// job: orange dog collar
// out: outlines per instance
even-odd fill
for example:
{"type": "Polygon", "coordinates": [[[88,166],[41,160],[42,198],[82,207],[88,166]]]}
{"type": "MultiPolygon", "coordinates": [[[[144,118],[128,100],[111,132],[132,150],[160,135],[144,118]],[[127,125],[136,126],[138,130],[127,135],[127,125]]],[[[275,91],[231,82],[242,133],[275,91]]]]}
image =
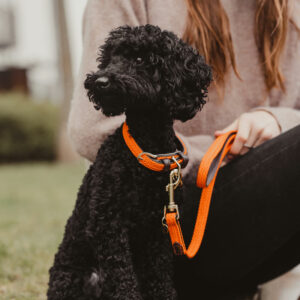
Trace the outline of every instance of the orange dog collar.
{"type": "Polygon", "coordinates": [[[135,157],[137,158],[138,162],[147,168],[152,170],[161,172],[164,171],[169,171],[174,169],[178,167],[178,162],[183,169],[186,166],[188,162],[187,150],[185,145],[183,141],[176,135],[181,151],[177,151],[173,153],[161,154],[153,154],[143,151],[137,144],[132,136],[130,135],[128,126],[126,122],[123,123],[122,131],[124,140],[127,146],[135,157]],[[177,161],[177,164],[173,159],[174,158],[177,161]]]}

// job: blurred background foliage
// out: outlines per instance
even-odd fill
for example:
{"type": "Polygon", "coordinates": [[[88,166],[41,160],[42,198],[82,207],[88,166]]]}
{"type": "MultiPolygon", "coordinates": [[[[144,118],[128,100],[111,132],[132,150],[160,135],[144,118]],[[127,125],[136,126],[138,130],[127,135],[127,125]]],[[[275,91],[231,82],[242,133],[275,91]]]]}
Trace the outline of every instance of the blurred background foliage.
{"type": "Polygon", "coordinates": [[[46,292],[49,275],[48,270],[52,264],[58,245],[61,241],[66,221],[71,214],[76,196],[84,171],[84,166],[80,162],[66,163],[50,163],[40,162],[38,163],[15,164],[1,165],[0,170],[0,300],[39,300],[46,299],[46,292]]]}
{"type": "Polygon", "coordinates": [[[55,252],[62,239],[65,224],[72,211],[79,186],[86,169],[84,165],[73,150],[68,139],[66,127],[74,80],[77,76],[81,53],[81,22],[86,0],[0,0],[0,300],[36,300],[45,299],[49,275],[48,271],[53,262],[55,252]]]}
{"type": "Polygon", "coordinates": [[[20,93],[0,94],[0,139],[1,143],[0,152],[0,162],[34,161],[43,160],[54,160],[56,156],[58,126],[59,122],[59,114],[58,107],[47,101],[40,102],[34,101],[29,97],[20,93]]]}

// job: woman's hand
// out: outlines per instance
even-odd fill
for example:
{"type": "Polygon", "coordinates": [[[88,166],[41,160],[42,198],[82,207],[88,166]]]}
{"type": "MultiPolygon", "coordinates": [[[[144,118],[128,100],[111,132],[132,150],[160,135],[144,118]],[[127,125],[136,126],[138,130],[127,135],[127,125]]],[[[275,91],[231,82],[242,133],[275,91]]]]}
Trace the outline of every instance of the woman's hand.
{"type": "Polygon", "coordinates": [[[249,151],[249,148],[255,147],[259,145],[268,140],[273,138],[281,133],[281,129],[276,119],[269,113],[265,111],[256,111],[248,113],[244,113],[232,123],[224,129],[216,131],[214,136],[216,137],[228,131],[233,130],[237,130],[237,134],[234,142],[229,153],[228,159],[232,159],[235,155],[242,155],[249,151]]]}

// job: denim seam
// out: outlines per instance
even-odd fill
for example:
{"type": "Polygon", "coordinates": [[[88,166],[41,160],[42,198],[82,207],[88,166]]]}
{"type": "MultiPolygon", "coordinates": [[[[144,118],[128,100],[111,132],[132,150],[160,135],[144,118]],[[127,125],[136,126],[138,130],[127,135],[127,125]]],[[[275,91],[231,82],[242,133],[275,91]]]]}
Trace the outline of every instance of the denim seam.
{"type": "Polygon", "coordinates": [[[231,184],[236,181],[241,177],[246,174],[250,172],[248,171],[251,171],[260,164],[261,164],[274,157],[281,153],[290,147],[292,147],[298,143],[298,141],[296,142],[285,147],[281,149],[277,152],[276,153],[269,156],[262,160],[263,161],[258,162],[251,167],[249,168],[245,171],[240,174],[236,177],[235,177],[231,180],[227,182],[223,185],[222,186],[217,188],[216,191],[217,193],[225,187],[231,184]]]}

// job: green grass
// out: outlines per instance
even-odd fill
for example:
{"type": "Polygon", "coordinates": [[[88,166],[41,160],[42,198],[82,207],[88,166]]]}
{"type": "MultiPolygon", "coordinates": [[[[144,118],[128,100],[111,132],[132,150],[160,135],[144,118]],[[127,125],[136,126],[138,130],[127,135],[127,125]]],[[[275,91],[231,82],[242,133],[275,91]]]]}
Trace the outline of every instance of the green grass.
{"type": "Polygon", "coordinates": [[[85,171],[84,165],[78,163],[68,164],[40,164],[0,165],[0,300],[35,300],[46,299],[46,293],[48,278],[48,270],[52,263],[58,245],[62,238],[65,223],[73,208],[79,186],[85,171]]]}

